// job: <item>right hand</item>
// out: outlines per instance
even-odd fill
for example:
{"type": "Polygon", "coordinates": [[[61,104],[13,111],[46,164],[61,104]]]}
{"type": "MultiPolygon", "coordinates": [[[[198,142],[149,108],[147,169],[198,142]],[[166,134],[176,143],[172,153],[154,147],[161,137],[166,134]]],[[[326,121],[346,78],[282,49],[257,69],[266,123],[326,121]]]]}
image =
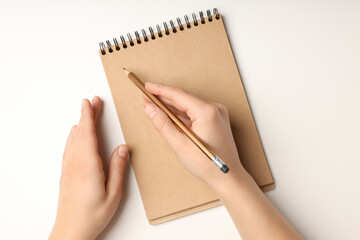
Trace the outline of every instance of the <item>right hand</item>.
{"type": "Polygon", "coordinates": [[[148,83],[145,86],[148,91],[158,96],[163,103],[169,106],[169,109],[175,114],[196,134],[206,143],[208,147],[226,163],[230,170],[225,174],[209,161],[207,157],[183,132],[179,131],[167,115],[159,108],[152,103],[150,99],[143,95],[145,101],[144,105],[146,114],[150,119],[153,125],[168,142],[181,162],[191,173],[207,182],[209,186],[213,189],[227,209],[243,239],[303,239],[300,235],[272,204],[266,197],[259,188],[256,183],[241,165],[235,143],[232,134],[227,109],[223,105],[216,103],[209,103],[187,93],[180,89],[158,84],[148,83]]]}
{"type": "Polygon", "coordinates": [[[185,168],[193,174],[208,183],[218,182],[222,178],[229,175],[237,176],[244,170],[241,164],[231,130],[228,112],[226,107],[223,104],[206,102],[178,88],[175,88],[160,84],[151,83],[147,82],[145,86],[148,91],[156,96],[176,115],[219,157],[224,161],[229,168],[229,172],[225,174],[213,163],[209,159],[187,136],[174,125],[170,118],[145,95],[143,94],[145,111],[153,125],[168,142],[185,168]]]}

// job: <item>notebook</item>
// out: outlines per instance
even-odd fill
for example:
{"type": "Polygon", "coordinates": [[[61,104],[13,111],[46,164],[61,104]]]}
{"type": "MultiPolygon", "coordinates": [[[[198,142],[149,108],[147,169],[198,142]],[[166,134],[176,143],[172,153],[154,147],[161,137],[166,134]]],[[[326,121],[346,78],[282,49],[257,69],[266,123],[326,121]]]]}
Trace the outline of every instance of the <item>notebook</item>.
{"type": "Polygon", "coordinates": [[[187,14],[183,19],[177,18],[176,23],[169,21],[148,30],[135,31],[134,35],[127,34],[127,41],[123,35],[118,39],[114,38],[112,42],[108,41],[100,43],[100,55],[125,140],[130,149],[130,158],[147,217],[150,224],[157,224],[217,206],[222,204],[213,191],[201,180],[191,175],[181,164],[168,144],[156,130],[146,116],[143,107],[142,93],[125,75],[121,67],[125,67],[130,71],[134,72],[142,81],[158,82],[183,89],[207,101],[223,103],[228,108],[232,130],[241,161],[246,170],[250,173],[260,187],[264,191],[274,188],[274,183],[253,118],[225,29],[222,16],[216,9],[191,15],[191,23],[187,14]]]}

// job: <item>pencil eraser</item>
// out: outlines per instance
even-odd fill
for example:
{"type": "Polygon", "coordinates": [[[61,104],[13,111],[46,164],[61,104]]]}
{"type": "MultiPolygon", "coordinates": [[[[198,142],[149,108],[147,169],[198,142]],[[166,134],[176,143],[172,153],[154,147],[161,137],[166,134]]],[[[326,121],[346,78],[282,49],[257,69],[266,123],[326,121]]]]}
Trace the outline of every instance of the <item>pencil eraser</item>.
{"type": "Polygon", "coordinates": [[[224,165],[221,167],[221,171],[225,173],[226,173],[230,170],[229,169],[226,165],[224,165]]]}

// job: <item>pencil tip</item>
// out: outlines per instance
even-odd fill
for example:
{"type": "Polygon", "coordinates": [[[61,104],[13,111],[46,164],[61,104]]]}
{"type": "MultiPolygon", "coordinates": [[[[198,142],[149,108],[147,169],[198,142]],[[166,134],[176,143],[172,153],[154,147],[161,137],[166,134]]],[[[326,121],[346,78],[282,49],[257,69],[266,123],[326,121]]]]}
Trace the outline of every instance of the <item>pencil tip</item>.
{"type": "Polygon", "coordinates": [[[124,66],[123,69],[126,75],[128,75],[130,73],[124,66]]]}

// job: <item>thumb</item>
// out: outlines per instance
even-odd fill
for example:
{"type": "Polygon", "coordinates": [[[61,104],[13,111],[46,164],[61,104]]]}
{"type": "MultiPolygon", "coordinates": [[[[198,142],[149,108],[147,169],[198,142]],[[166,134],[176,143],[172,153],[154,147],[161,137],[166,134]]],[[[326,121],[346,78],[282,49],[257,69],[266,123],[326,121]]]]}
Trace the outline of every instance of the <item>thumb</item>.
{"type": "Polygon", "coordinates": [[[180,132],[171,120],[163,110],[162,110],[154,104],[149,103],[145,105],[145,112],[146,114],[149,118],[155,128],[168,142],[173,149],[174,151],[178,150],[179,145],[184,143],[185,138],[182,132],[180,132]]]}
{"type": "Polygon", "coordinates": [[[129,151],[128,147],[125,145],[121,145],[117,148],[116,148],[112,154],[111,158],[109,163],[108,176],[106,184],[107,194],[111,199],[117,202],[121,200],[122,192],[123,180],[126,167],[128,153],[129,151]]]}

